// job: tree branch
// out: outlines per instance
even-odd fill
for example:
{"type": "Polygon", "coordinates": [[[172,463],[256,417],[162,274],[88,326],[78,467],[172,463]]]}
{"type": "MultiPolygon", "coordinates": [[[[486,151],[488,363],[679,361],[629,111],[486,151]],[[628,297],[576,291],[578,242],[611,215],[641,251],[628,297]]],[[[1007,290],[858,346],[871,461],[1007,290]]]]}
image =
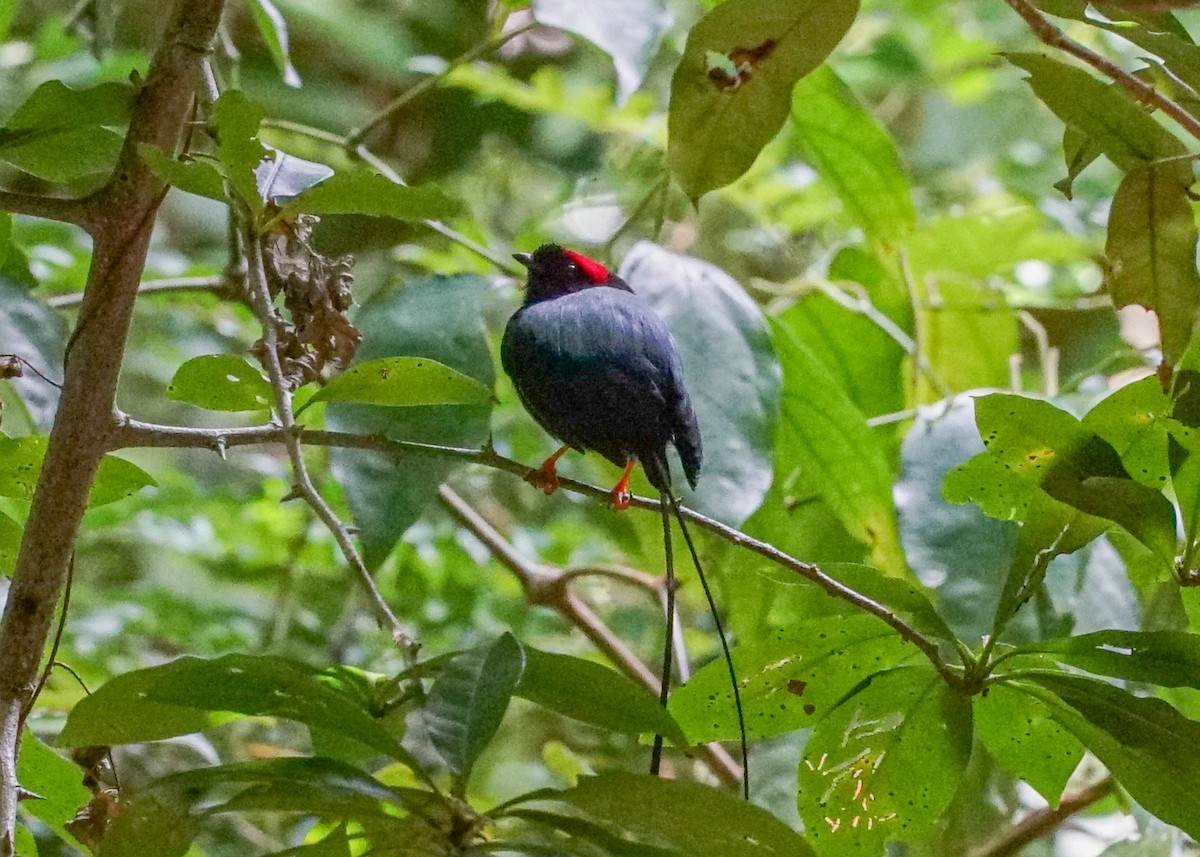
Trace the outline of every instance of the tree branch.
{"type": "MultiPolygon", "coordinates": [[[[168,293],[204,291],[227,294],[232,292],[228,278],[224,276],[213,276],[209,277],[192,277],[170,278],[143,282],[138,289],[138,296],[168,293]]],[[[67,308],[79,305],[84,297],[83,291],[52,296],[45,301],[48,305],[55,308],[67,308]]]]}
{"type": "Polygon", "coordinates": [[[1200,121],[1176,102],[1159,92],[1155,87],[1123,69],[1115,63],[1067,36],[1064,32],[1056,27],[1028,0],[1006,0],[1009,6],[1022,17],[1036,36],[1045,44],[1073,56],[1112,80],[1126,90],[1139,102],[1146,106],[1158,109],[1174,120],[1195,139],[1200,140],[1200,121]]]}
{"type": "MultiPolygon", "coordinates": [[[[624,673],[654,693],[659,692],[659,680],[652,671],[569,587],[571,576],[555,568],[532,562],[517,551],[486,519],[451,488],[443,483],[439,490],[439,497],[443,505],[460,525],[477,537],[500,562],[514,574],[521,583],[529,602],[553,609],[580,631],[624,673]]],[[[721,745],[714,742],[698,746],[709,766],[726,783],[739,783],[742,775],[738,765],[721,745]]]]}
{"type": "Polygon", "coordinates": [[[138,146],[144,142],[172,152],[178,143],[201,79],[201,61],[224,8],[222,0],[178,0],[135,102],[129,129],[113,175],[102,189],[88,198],[81,217],[66,203],[54,203],[45,213],[71,214],[72,222],[83,222],[94,237],[93,253],[79,317],[67,350],[62,395],[31,506],[0,627],[0,857],[12,855],[17,800],[16,761],[22,710],[31,696],[89,493],[101,460],[110,446],[114,396],[137,290],[164,185],[139,158],[138,146]]]}
{"type": "Polygon", "coordinates": [[[55,197],[4,190],[0,190],[0,209],[13,213],[76,225],[87,229],[89,225],[88,216],[88,205],[86,199],[74,199],[55,197]]]}
{"type": "MultiPolygon", "coordinates": [[[[945,664],[936,644],[888,608],[828,575],[817,566],[800,560],[763,541],[681,505],[681,514],[691,522],[733,544],[758,554],[815,584],[829,594],[879,618],[921,651],[947,683],[954,687],[962,686],[963,678],[945,664]]],[[[143,447],[205,448],[219,452],[231,447],[283,442],[287,433],[277,426],[224,429],[202,429],[152,425],[124,417],[112,435],[112,448],[143,447]]],[[[480,450],[395,440],[381,436],[305,429],[299,438],[303,444],[370,450],[395,456],[414,455],[433,456],[482,465],[525,478],[532,470],[522,463],[501,456],[488,446],[480,450]]],[[[610,503],[611,490],[559,476],[559,488],[610,503]]],[[[634,496],[630,504],[637,508],[658,511],[658,499],[634,496]]]]}
{"type": "Polygon", "coordinates": [[[247,227],[245,240],[248,275],[248,298],[263,328],[262,356],[275,396],[276,411],[280,420],[281,436],[291,462],[295,483],[295,491],[309,506],[330,531],[349,565],[354,569],[368,595],[380,624],[389,630],[394,641],[402,647],[409,658],[415,657],[417,646],[383,597],[344,525],[314,485],[307,469],[300,440],[300,427],[296,424],[292,404],[292,394],[279,358],[278,317],[274,308],[265,272],[261,247],[257,235],[247,227]]]}
{"type": "Polygon", "coordinates": [[[1029,844],[1044,836],[1050,834],[1072,816],[1084,810],[1113,793],[1116,784],[1110,776],[1072,795],[1064,797],[1057,808],[1046,807],[1033,812],[982,848],[972,853],[970,857],[1010,857],[1017,854],[1029,844]]]}

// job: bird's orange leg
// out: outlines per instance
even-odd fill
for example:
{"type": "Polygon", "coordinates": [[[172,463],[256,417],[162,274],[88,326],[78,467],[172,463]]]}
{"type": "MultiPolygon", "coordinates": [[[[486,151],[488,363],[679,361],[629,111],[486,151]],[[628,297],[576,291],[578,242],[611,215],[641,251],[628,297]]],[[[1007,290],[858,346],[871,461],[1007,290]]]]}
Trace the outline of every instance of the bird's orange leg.
{"type": "Polygon", "coordinates": [[[526,481],[542,490],[548,495],[552,494],[559,488],[559,482],[556,470],[556,463],[571,447],[565,444],[544,461],[540,467],[529,472],[526,477],[526,481]]]}
{"type": "Polygon", "coordinates": [[[621,511],[627,510],[631,504],[631,495],[628,489],[628,484],[631,474],[636,463],[636,459],[630,459],[626,465],[621,478],[611,492],[613,505],[616,510],[621,511]]]}

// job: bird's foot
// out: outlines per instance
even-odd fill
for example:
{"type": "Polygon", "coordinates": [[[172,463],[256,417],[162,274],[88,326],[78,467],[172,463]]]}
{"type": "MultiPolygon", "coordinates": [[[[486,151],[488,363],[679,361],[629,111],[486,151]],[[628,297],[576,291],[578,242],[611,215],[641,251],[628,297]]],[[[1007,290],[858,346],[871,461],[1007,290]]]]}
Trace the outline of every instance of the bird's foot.
{"type": "Polygon", "coordinates": [[[543,462],[540,467],[529,471],[525,478],[527,482],[540,489],[548,495],[553,494],[559,487],[559,480],[556,470],[556,464],[559,458],[569,450],[570,446],[563,446],[543,462]]]}
{"type": "Polygon", "coordinates": [[[631,507],[632,496],[628,488],[628,483],[636,460],[632,459],[627,462],[622,476],[616,486],[612,489],[611,496],[613,507],[618,511],[624,511],[631,507]]]}

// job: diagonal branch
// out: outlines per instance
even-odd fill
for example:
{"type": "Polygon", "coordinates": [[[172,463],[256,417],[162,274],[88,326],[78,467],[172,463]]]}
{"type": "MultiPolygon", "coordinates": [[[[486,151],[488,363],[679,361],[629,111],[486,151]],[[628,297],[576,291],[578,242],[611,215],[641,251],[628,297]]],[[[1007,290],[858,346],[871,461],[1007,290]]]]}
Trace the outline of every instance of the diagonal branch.
{"type": "MultiPolygon", "coordinates": [[[[659,691],[659,681],[653,672],[603,621],[587,604],[569,589],[570,575],[558,569],[533,562],[516,550],[485,518],[450,487],[444,484],[439,489],[440,500],[456,521],[480,540],[488,549],[521,583],[529,602],[551,608],[579,630],[624,673],[654,693],[659,691]]],[[[699,747],[710,767],[724,782],[738,783],[742,776],[738,765],[720,745],[714,742],[699,747]]]]}
{"type": "Polygon", "coordinates": [[[1072,816],[1081,812],[1113,793],[1116,784],[1109,775],[1102,780],[1062,799],[1057,808],[1046,807],[1032,812],[1021,821],[999,835],[996,839],[972,853],[970,857],[1011,857],[1022,852],[1024,848],[1042,837],[1052,833],[1072,816]]]}

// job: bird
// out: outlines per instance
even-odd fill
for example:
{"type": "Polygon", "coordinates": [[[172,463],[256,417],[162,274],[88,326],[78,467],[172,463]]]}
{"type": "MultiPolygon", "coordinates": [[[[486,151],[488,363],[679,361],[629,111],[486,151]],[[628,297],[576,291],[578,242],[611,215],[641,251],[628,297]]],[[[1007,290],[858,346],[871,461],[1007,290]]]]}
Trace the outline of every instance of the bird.
{"type": "MultiPolygon", "coordinates": [[[[549,494],[558,488],[557,462],[567,451],[596,452],[623,470],[611,493],[612,505],[620,511],[630,506],[629,480],[635,466],[640,463],[650,483],[659,492],[667,573],[667,627],[660,700],[666,706],[671,675],[675,582],[671,541],[670,511],[674,511],[709,603],[729,669],[742,733],[743,793],[749,797],[746,738],[737,680],[714,600],[673,489],[667,448],[675,448],[687,483],[695,489],[703,460],[701,433],[686,384],[678,346],[663,320],[620,278],[601,263],[571,249],[548,242],[531,253],[514,253],[514,258],[529,271],[523,302],[507,323],[501,343],[501,362],[524,406],[537,423],[563,445],[529,474],[528,480],[549,494]]],[[[650,773],[659,772],[663,739],[656,735],[650,773]]]]}

